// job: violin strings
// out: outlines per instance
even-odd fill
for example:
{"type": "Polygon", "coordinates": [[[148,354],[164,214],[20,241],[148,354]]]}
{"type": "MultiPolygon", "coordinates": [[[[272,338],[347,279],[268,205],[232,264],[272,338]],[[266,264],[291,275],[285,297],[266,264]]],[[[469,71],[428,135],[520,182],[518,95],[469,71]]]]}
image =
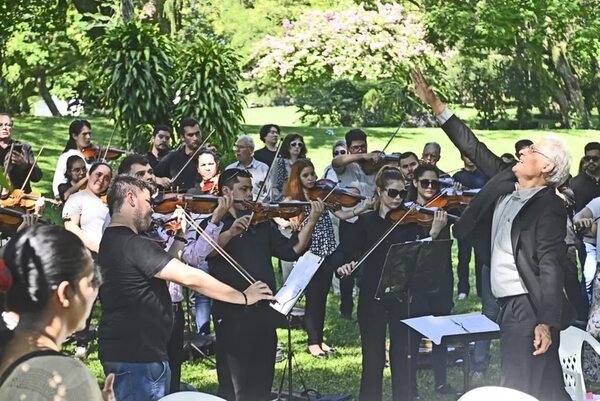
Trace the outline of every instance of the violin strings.
{"type": "Polygon", "coordinates": [[[226,260],[250,285],[254,284],[257,281],[230,255],[215,241],[194,221],[192,217],[188,212],[184,210],[184,216],[188,224],[204,239],[226,260]]]}

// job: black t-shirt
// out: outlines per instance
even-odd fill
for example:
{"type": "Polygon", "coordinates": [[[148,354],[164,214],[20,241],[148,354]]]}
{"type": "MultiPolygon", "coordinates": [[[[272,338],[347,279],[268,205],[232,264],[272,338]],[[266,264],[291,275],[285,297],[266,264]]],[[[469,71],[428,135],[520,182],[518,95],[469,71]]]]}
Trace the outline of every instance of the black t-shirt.
{"type": "Polygon", "coordinates": [[[272,151],[265,147],[254,152],[254,153],[253,157],[257,160],[262,162],[268,165],[270,167],[273,162],[275,157],[276,151],[272,151]]]}
{"type": "Polygon", "coordinates": [[[107,227],[99,247],[98,261],[102,272],[104,282],[100,289],[100,298],[102,305],[102,313],[98,332],[99,342],[99,359],[104,361],[138,363],[168,361],[167,346],[172,330],[173,318],[171,302],[166,281],[153,277],[168,264],[172,257],[162,249],[160,245],[144,236],[136,234],[126,226],[107,227]]]}
{"type": "Polygon", "coordinates": [[[600,180],[596,180],[585,172],[582,172],[578,175],[570,180],[570,186],[575,195],[575,211],[576,213],[583,209],[593,199],[600,196],[600,180]]]}
{"type": "MultiPolygon", "coordinates": [[[[190,158],[185,152],[185,148],[183,147],[179,150],[170,151],[166,156],[162,158],[154,168],[154,172],[157,177],[167,177],[172,178],[176,176],[190,158]]],[[[197,157],[190,161],[177,178],[171,185],[172,188],[178,188],[183,191],[192,188],[198,179],[197,164],[197,157]]]]}

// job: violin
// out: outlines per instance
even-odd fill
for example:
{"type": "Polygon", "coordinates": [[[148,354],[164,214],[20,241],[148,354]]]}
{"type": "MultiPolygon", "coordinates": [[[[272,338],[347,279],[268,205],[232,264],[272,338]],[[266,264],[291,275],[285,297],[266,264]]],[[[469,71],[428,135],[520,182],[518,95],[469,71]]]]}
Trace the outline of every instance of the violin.
{"type": "Polygon", "coordinates": [[[122,155],[126,155],[131,153],[131,152],[111,147],[107,148],[103,148],[97,145],[90,145],[82,149],[81,152],[87,162],[91,162],[102,159],[107,160],[114,160],[118,159],[122,155]]]}
{"type": "Polygon", "coordinates": [[[303,208],[310,205],[310,202],[292,201],[285,201],[287,202],[270,203],[248,202],[245,204],[247,208],[252,211],[252,218],[250,224],[257,224],[275,218],[280,218],[288,220],[300,216],[303,212],[303,208]]]}
{"type": "MultiPolygon", "coordinates": [[[[27,214],[23,211],[2,207],[0,207],[0,234],[10,236],[14,234],[23,222],[23,216],[27,214]]],[[[38,219],[38,223],[47,224],[51,224],[43,219],[38,219]]]]}
{"type": "Polygon", "coordinates": [[[437,198],[430,203],[428,203],[428,207],[444,209],[445,210],[462,209],[466,208],[475,195],[479,192],[479,189],[475,190],[470,190],[459,192],[444,190],[442,192],[437,198]]]}
{"type": "MultiPolygon", "coordinates": [[[[402,220],[400,224],[407,224],[416,223],[425,227],[431,227],[434,217],[435,212],[440,209],[433,207],[423,207],[412,204],[406,204],[402,207],[389,212],[388,215],[391,220],[397,222],[402,220]]],[[[447,214],[449,223],[454,223],[458,221],[459,217],[451,214],[447,214]]]]}
{"type": "MultiPolygon", "coordinates": [[[[153,199],[153,207],[155,212],[161,214],[170,214],[174,212],[178,206],[183,208],[192,213],[199,214],[211,214],[217,206],[220,197],[213,195],[186,195],[174,193],[167,193],[153,199]]],[[[240,200],[233,200],[237,203],[251,204],[253,202],[240,200]]]]}
{"type": "Polygon", "coordinates": [[[59,206],[61,203],[53,199],[46,198],[41,195],[41,193],[35,192],[26,193],[20,189],[15,189],[4,199],[0,200],[0,206],[10,208],[22,208],[28,210],[32,210],[36,205],[36,200],[42,199],[46,202],[53,204],[55,206],[59,206]]]}
{"type": "Polygon", "coordinates": [[[401,153],[395,152],[390,154],[386,154],[382,151],[374,151],[369,153],[378,154],[378,159],[376,163],[374,160],[359,160],[358,163],[361,168],[366,175],[372,175],[377,173],[381,168],[389,163],[394,163],[398,164],[400,159],[401,153]]]}
{"type": "Polygon", "coordinates": [[[316,182],[314,187],[308,190],[309,198],[313,200],[321,199],[326,203],[327,207],[333,210],[338,210],[342,207],[353,207],[368,197],[360,194],[360,192],[357,188],[351,187],[340,187],[333,181],[326,179],[321,179],[316,182]]]}

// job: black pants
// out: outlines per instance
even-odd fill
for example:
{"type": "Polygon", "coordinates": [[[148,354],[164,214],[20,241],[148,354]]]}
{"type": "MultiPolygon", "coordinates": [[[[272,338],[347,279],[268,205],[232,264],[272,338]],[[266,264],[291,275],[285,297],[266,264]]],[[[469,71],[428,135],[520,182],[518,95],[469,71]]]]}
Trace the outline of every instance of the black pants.
{"type": "Polygon", "coordinates": [[[469,276],[470,270],[470,265],[472,250],[474,251],[475,259],[475,267],[476,287],[477,295],[481,297],[481,270],[483,263],[478,251],[473,246],[472,242],[466,239],[457,240],[458,248],[458,257],[457,274],[458,278],[457,289],[459,293],[469,294],[470,290],[469,276]]]}
{"type": "Polygon", "coordinates": [[[331,284],[333,273],[333,269],[325,260],[310,281],[305,291],[305,318],[304,316],[306,330],[308,337],[308,344],[312,345],[316,344],[320,345],[323,341],[323,333],[327,298],[331,284]]]}
{"type": "Polygon", "coordinates": [[[519,295],[503,300],[503,305],[499,316],[502,372],[501,385],[524,392],[544,401],[570,401],[571,399],[564,389],[561,366],[558,353],[560,339],[559,330],[555,328],[551,329],[552,344],[546,353],[537,356],[531,355],[534,351],[533,343],[534,337],[534,330],[537,322],[535,313],[527,295],[519,295]]]}
{"type": "MultiPolygon", "coordinates": [[[[358,229],[354,224],[341,220],[339,227],[339,233],[340,243],[339,248],[345,257],[344,263],[355,261],[360,257],[359,251],[361,248],[361,243],[364,239],[359,236],[358,229]]],[[[348,277],[340,280],[340,313],[343,315],[350,315],[352,314],[354,303],[353,301],[354,277],[348,277]]]]}
{"type": "Polygon", "coordinates": [[[273,317],[271,308],[265,305],[258,305],[229,311],[225,313],[216,312],[215,319],[216,349],[217,372],[219,384],[218,395],[229,401],[264,401],[269,399],[274,375],[276,345],[277,339],[273,317]]]}
{"type": "Polygon", "coordinates": [[[183,362],[184,324],[183,302],[173,303],[173,308],[174,322],[171,336],[167,345],[168,360],[171,372],[170,393],[180,392],[181,370],[181,366],[183,362]]]}
{"type": "MultiPolygon", "coordinates": [[[[389,326],[390,340],[390,351],[389,355],[392,378],[392,393],[394,401],[400,401],[409,400],[407,392],[409,383],[408,342],[409,327],[399,321],[407,316],[407,310],[406,301],[401,302],[395,298],[378,301],[366,295],[361,291],[358,304],[358,319],[361,337],[362,355],[362,366],[359,401],[382,401],[383,370],[385,365],[385,348],[386,332],[389,326]]],[[[411,353],[410,384],[413,390],[411,394],[416,395],[416,366],[420,336],[415,331],[410,330],[410,345],[411,353]]],[[[413,316],[422,314],[422,309],[413,302],[410,309],[416,308],[415,313],[410,312],[413,316]]]]}

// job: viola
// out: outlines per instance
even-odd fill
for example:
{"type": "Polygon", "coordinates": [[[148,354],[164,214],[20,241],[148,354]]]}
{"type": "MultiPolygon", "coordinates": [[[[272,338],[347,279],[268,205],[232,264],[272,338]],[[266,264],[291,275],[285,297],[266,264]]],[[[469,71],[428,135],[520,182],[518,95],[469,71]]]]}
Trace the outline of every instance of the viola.
{"type": "Polygon", "coordinates": [[[107,148],[103,148],[97,145],[90,145],[87,147],[82,149],[81,152],[83,155],[87,162],[91,162],[102,159],[107,160],[114,160],[118,159],[122,155],[126,155],[131,153],[131,152],[111,147],[107,148]]]}
{"type": "Polygon", "coordinates": [[[381,168],[389,163],[394,163],[398,164],[400,159],[401,153],[395,152],[396,153],[386,154],[381,151],[373,151],[372,153],[376,154],[379,156],[377,161],[371,160],[359,160],[358,163],[361,168],[366,175],[372,175],[377,173],[381,168]]]}
{"type": "Polygon", "coordinates": [[[333,181],[326,179],[321,179],[316,182],[314,187],[308,190],[309,198],[313,200],[321,199],[326,203],[327,207],[334,210],[338,210],[342,207],[354,207],[361,201],[366,199],[367,197],[360,194],[360,192],[357,188],[351,187],[340,187],[333,181]]]}
{"type": "MultiPolygon", "coordinates": [[[[434,207],[424,207],[412,204],[404,204],[403,207],[391,211],[387,214],[391,220],[397,222],[402,220],[400,224],[407,224],[416,223],[425,227],[430,227],[433,222],[435,212],[440,209],[434,207]]],[[[458,222],[459,217],[448,213],[448,222],[453,223],[458,222]]]]}

